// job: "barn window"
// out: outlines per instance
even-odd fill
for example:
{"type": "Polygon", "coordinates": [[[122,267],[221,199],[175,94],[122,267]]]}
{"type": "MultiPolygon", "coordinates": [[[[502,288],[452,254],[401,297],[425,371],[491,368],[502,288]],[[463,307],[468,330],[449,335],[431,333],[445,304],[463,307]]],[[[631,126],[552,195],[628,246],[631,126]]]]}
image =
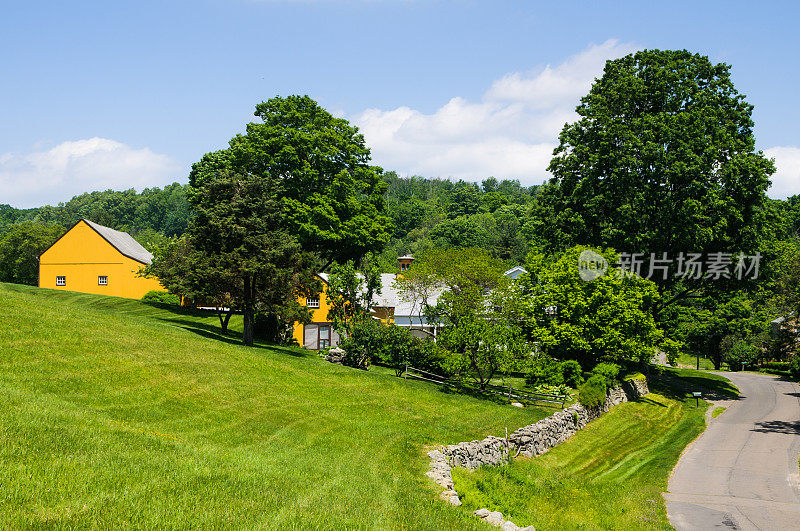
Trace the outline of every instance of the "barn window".
{"type": "Polygon", "coordinates": [[[108,277],[104,275],[100,276],[98,276],[98,285],[104,286],[108,284],[108,277]]]}
{"type": "Polygon", "coordinates": [[[320,302],[318,297],[316,298],[308,298],[306,299],[308,308],[319,308],[320,302]]]}
{"type": "Polygon", "coordinates": [[[66,284],[66,277],[64,276],[57,276],[56,279],[56,285],[59,286],[65,286],[66,284]]]}

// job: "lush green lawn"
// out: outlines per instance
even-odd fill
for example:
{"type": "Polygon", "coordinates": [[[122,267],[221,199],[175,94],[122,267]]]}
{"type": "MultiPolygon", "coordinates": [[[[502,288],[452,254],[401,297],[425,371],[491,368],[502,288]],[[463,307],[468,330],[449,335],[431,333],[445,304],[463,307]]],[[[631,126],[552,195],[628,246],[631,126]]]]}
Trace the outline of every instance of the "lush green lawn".
{"type": "MultiPolygon", "coordinates": [[[[681,353],[677,359],[679,366],[684,366],[692,368],[696,368],[697,364],[697,356],[685,353],[681,353]]],[[[715,370],[713,363],[709,358],[701,356],[699,360],[699,366],[700,370],[715,370]]],[[[724,362],[721,370],[727,370],[727,364],[724,362]]]]}
{"type": "Polygon", "coordinates": [[[125,300],[0,284],[5,313],[0,331],[0,528],[52,526],[222,527],[421,528],[486,528],[465,510],[452,508],[437,499],[438,492],[424,473],[427,469],[426,447],[502,434],[549,414],[551,410],[524,409],[441,392],[437,387],[397,378],[385,371],[364,372],[329,364],[302,350],[263,346],[247,349],[236,344],[237,339],[220,336],[216,317],[184,314],[125,300]]]}
{"type": "MultiPolygon", "coordinates": [[[[705,427],[704,412],[708,403],[701,402],[702,407],[695,410],[693,401],[680,387],[652,384],[653,393],[639,400],[619,405],[561,445],[536,458],[517,458],[510,466],[482,468],[476,471],[454,469],[455,486],[469,510],[485,507],[500,511],[519,526],[534,525],[538,529],[670,529],[661,492],[666,490],[669,475],[685,446],[700,434],[705,427]]],[[[673,374],[674,378],[694,377],[693,383],[701,382],[710,388],[722,388],[717,376],[688,370],[691,374],[673,374]]]]}

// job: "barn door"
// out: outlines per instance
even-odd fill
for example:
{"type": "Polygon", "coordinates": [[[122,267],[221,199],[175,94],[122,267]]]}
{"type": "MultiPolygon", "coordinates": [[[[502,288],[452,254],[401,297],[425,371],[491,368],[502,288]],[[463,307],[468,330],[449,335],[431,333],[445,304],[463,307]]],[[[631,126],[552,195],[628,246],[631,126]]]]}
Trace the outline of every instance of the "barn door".
{"type": "Polygon", "coordinates": [[[308,324],[304,326],[304,342],[303,346],[307,349],[318,350],[319,346],[319,324],[308,324]]]}

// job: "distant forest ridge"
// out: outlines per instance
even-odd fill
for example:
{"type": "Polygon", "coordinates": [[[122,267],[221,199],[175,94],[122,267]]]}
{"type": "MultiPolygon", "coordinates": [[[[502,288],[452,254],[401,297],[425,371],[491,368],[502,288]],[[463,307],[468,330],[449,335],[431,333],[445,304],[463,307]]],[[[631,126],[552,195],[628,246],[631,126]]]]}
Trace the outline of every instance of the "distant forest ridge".
{"type": "MultiPolygon", "coordinates": [[[[490,177],[479,183],[416,176],[402,177],[391,171],[384,173],[386,209],[394,224],[393,238],[377,261],[383,271],[394,271],[397,256],[417,253],[431,248],[476,247],[484,248],[510,266],[524,263],[529,250],[542,250],[542,229],[548,218],[545,206],[535,200],[545,185],[524,186],[517,180],[500,180],[490,177]]],[[[83,218],[130,233],[145,247],[151,248],[167,237],[179,236],[185,232],[191,215],[191,207],[186,199],[189,185],[174,183],[161,188],[148,188],[139,193],[132,189],[123,191],[106,190],[82,194],[56,206],[20,209],[0,204],[0,236],[16,223],[31,222],[68,228],[83,218]]],[[[800,196],[793,196],[786,200],[770,200],[780,232],[787,235],[800,234],[800,196]]]]}
{"type": "MultiPolygon", "coordinates": [[[[532,207],[540,186],[525,187],[517,180],[500,180],[490,177],[478,183],[415,176],[401,177],[390,171],[383,175],[387,188],[385,195],[387,211],[395,226],[393,239],[379,260],[385,270],[393,269],[396,256],[436,248],[477,246],[489,250],[493,255],[510,263],[522,263],[534,238],[535,226],[531,219],[532,207]]],[[[81,194],[57,206],[45,206],[27,209],[17,209],[7,205],[0,205],[0,234],[5,233],[13,224],[27,221],[67,228],[84,218],[115,229],[129,232],[146,246],[160,240],[157,236],[179,236],[185,232],[191,215],[191,207],[187,200],[188,185],[174,183],[161,188],[148,188],[139,193],[132,189],[121,191],[106,190],[81,194]]]]}

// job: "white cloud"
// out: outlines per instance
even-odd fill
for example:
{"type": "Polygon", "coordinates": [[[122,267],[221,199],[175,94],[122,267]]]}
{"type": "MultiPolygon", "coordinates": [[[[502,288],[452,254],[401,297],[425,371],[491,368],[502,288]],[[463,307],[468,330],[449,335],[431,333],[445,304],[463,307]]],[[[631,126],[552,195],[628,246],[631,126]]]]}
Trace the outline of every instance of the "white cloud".
{"type": "Polygon", "coordinates": [[[791,146],[779,146],[764,150],[765,155],[775,159],[775,164],[777,169],[776,173],[771,177],[772,185],[767,192],[769,196],[775,199],[784,199],[789,196],[793,195],[800,194],[800,148],[791,146]]]}
{"type": "Polygon", "coordinates": [[[391,110],[369,109],[354,117],[353,121],[359,126],[371,148],[375,163],[404,174],[415,174],[477,180],[492,176],[499,178],[517,178],[525,184],[539,184],[548,177],[546,169],[557,141],[557,136],[565,123],[576,118],[574,111],[581,96],[587,93],[594,79],[601,75],[606,60],[620,57],[636,50],[635,46],[610,40],[598,45],[592,45],[555,67],[547,66],[536,71],[509,73],[493,83],[479,102],[472,102],[456,96],[432,114],[426,114],[408,107],[401,107],[391,110]]]}
{"type": "Polygon", "coordinates": [[[182,168],[169,156],[155,153],[147,148],[137,149],[117,141],[95,137],[90,139],[64,142],[46,151],[38,151],[25,154],[0,153],[0,202],[24,208],[66,201],[75,195],[89,191],[111,189],[119,190],[133,188],[140,190],[145,187],[160,186],[173,181],[182,168]]]}

